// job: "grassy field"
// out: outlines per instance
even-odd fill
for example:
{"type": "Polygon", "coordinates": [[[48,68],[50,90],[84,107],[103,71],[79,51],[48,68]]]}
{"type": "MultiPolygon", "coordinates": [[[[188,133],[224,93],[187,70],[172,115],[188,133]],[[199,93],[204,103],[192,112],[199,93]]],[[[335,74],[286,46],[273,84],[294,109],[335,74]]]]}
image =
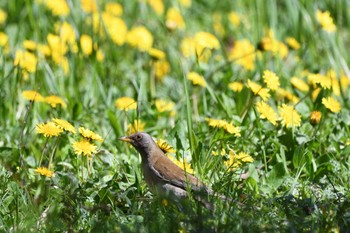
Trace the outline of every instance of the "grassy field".
{"type": "Polygon", "coordinates": [[[350,4],[347,0],[299,1],[256,0],[242,1],[141,0],[137,1],[89,0],[19,0],[0,1],[0,232],[347,232],[350,228],[350,71],[349,67],[350,27],[350,4]],[[210,197],[216,209],[212,212],[191,198],[176,201],[152,195],[145,183],[140,165],[141,158],[135,149],[116,139],[137,131],[145,131],[154,137],[170,158],[189,173],[193,173],[216,192],[232,198],[232,202],[210,197]]]}

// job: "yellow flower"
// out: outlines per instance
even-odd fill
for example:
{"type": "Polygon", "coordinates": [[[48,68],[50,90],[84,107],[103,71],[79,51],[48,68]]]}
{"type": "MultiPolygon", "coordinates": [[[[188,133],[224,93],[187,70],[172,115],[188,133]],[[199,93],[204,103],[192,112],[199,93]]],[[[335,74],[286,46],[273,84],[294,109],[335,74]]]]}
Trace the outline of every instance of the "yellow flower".
{"type": "Polygon", "coordinates": [[[322,103],[326,108],[335,113],[339,112],[341,110],[341,106],[340,102],[336,100],[336,99],[332,97],[327,97],[329,98],[322,98],[322,103]]]}
{"type": "Polygon", "coordinates": [[[283,99],[285,98],[290,101],[294,103],[297,103],[299,100],[300,99],[289,91],[282,88],[278,88],[276,92],[277,98],[279,99],[283,99]]]}
{"type": "Polygon", "coordinates": [[[69,7],[66,1],[67,0],[47,0],[45,1],[47,8],[49,8],[50,9],[53,15],[60,16],[65,16],[69,15],[70,11],[69,7]]]}
{"type": "Polygon", "coordinates": [[[260,114],[260,118],[262,119],[266,119],[272,123],[273,125],[277,125],[278,116],[277,114],[272,107],[269,106],[266,102],[262,101],[256,103],[256,108],[257,110],[260,114]]]}
{"type": "Polygon", "coordinates": [[[88,140],[83,139],[80,141],[74,141],[72,144],[74,151],[75,154],[79,155],[83,155],[91,157],[93,154],[97,153],[97,146],[89,142],[88,140]]]}
{"type": "Polygon", "coordinates": [[[83,54],[87,55],[88,56],[92,53],[93,49],[93,42],[91,37],[87,35],[82,35],[80,38],[80,43],[83,54]]]}
{"type": "Polygon", "coordinates": [[[283,43],[274,38],[274,32],[270,29],[269,29],[266,37],[263,37],[259,43],[258,48],[261,51],[271,51],[274,55],[278,55],[279,56],[283,59],[287,56],[288,52],[288,47],[283,43]]]}
{"type": "Polygon", "coordinates": [[[175,153],[176,151],[175,149],[164,140],[162,139],[158,139],[156,142],[156,143],[161,150],[165,153],[175,153]]]}
{"type": "Polygon", "coordinates": [[[189,8],[191,6],[192,2],[192,0],[179,0],[180,5],[186,8],[189,8]]]}
{"type": "Polygon", "coordinates": [[[133,98],[127,97],[120,97],[115,101],[115,105],[118,109],[126,111],[130,110],[134,110],[137,109],[137,103],[133,98]]]}
{"type": "Polygon", "coordinates": [[[68,121],[61,119],[54,118],[53,120],[52,118],[52,122],[53,122],[60,128],[66,131],[68,131],[74,134],[76,134],[76,130],[74,126],[69,123],[68,121]]]}
{"type": "Polygon", "coordinates": [[[8,43],[9,38],[8,38],[7,34],[6,34],[2,32],[0,32],[0,47],[3,47],[7,45],[8,43]]]}
{"type": "Polygon", "coordinates": [[[186,173],[193,174],[194,172],[190,165],[186,160],[185,158],[183,162],[181,162],[179,161],[172,156],[170,155],[167,156],[167,157],[178,166],[183,169],[186,173]]]}
{"type": "Polygon", "coordinates": [[[74,53],[78,52],[78,47],[76,43],[76,39],[77,39],[73,26],[67,22],[63,21],[65,22],[61,23],[55,25],[56,31],[58,33],[62,44],[67,44],[70,46],[70,50],[74,53]]]}
{"type": "Polygon", "coordinates": [[[47,123],[43,123],[37,124],[36,128],[36,132],[39,134],[43,134],[46,137],[51,137],[60,135],[61,131],[62,132],[64,131],[58,126],[54,123],[53,122],[49,122],[47,123]]]}
{"type": "Polygon", "coordinates": [[[15,56],[14,64],[15,66],[19,66],[23,69],[31,73],[33,73],[36,71],[37,59],[34,54],[30,53],[31,52],[25,51],[17,50],[15,56]]]}
{"type": "Polygon", "coordinates": [[[79,127],[79,133],[86,139],[97,140],[95,141],[103,142],[103,138],[99,135],[90,130],[83,127],[79,127]]]}
{"type": "Polygon", "coordinates": [[[163,99],[158,99],[155,101],[155,105],[157,109],[157,111],[161,113],[162,112],[168,112],[174,110],[175,104],[175,103],[171,101],[167,101],[163,99]]]}
{"type": "Polygon", "coordinates": [[[194,39],[191,37],[186,37],[181,41],[180,48],[181,52],[183,56],[187,58],[195,54],[195,47],[196,43],[194,39]]]}
{"type": "Polygon", "coordinates": [[[127,36],[127,27],[124,21],[120,18],[116,17],[111,14],[107,13],[102,13],[102,21],[104,25],[100,25],[100,15],[98,14],[94,14],[93,17],[95,19],[94,24],[94,30],[96,31],[100,30],[103,32],[105,32],[101,29],[105,28],[109,36],[114,43],[120,46],[124,44],[127,36]]]}
{"type": "Polygon", "coordinates": [[[202,48],[215,49],[219,49],[220,47],[220,43],[218,39],[212,34],[207,32],[197,32],[194,37],[195,43],[196,41],[197,46],[199,46],[202,48]]]}
{"type": "Polygon", "coordinates": [[[45,102],[51,105],[51,107],[56,108],[56,107],[59,103],[62,107],[62,108],[66,108],[67,106],[67,105],[61,97],[53,95],[51,95],[46,97],[45,98],[45,102]]]}
{"type": "Polygon", "coordinates": [[[162,15],[164,11],[164,6],[162,0],[147,0],[147,2],[158,15],[162,15]]]}
{"type": "Polygon", "coordinates": [[[147,51],[152,48],[153,42],[153,37],[151,33],[143,26],[139,26],[132,28],[127,34],[126,39],[128,44],[129,43],[132,47],[134,47],[140,50],[141,51],[147,51]]]}
{"type": "Polygon", "coordinates": [[[87,13],[94,13],[98,11],[98,8],[96,4],[96,0],[81,0],[80,3],[82,9],[87,13]]]}
{"type": "Polygon", "coordinates": [[[23,98],[27,100],[38,102],[40,102],[44,101],[44,97],[39,93],[35,91],[29,90],[27,91],[23,91],[22,94],[23,98]]]}
{"type": "Polygon", "coordinates": [[[250,90],[251,88],[251,90],[255,95],[259,95],[264,101],[266,101],[270,98],[269,89],[265,88],[264,88],[260,85],[250,80],[249,79],[247,85],[250,90]]]}
{"type": "Polygon", "coordinates": [[[235,41],[233,48],[230,50],[228,55],[229,59],[230,60],[243,67],[244,69],[249,70],[253,70],[255,66],[255,56],[256,58],[255,52],[255,48],[253,44],[248,40],[246,39],[241,39],[243,40],[239,40],[235,41]]]}
{"type": "Polygon", "coordinates": [[[43,57],[49,57],[51,55],[51,51],[49,46],[48,45],[38,44],[37,46],[37,50],[39,55],[39,57],[45,56],[43,57]]]}
{"type": "Polygon", "coordinates": [[[107,4],[106,2],[105,11],[108,13],[114,16],[121,16],[123,13],[123,9],[122,5],[118,3],[108,2],[107,4]]]}
{"type": "Polygon", "coordinates": [[[155,75],[158,80],[162,81],[165,75],[167,75],[170,71],[170,64],[164,59],[157,61],[154,63],[155,71],[155,75]]]}
{"type": "Polygon", "coordinates": [[[192,81],[193,85],[198,85],[204,87],[206,87],[206,82],[203,76],[202,76],[195,72],[189,72],[187,75],[187,79],[191,81],[192,81]]]}
{"type": "Polygon", "coordinates": [[[153,58],[156,60],[160,60],[165,59],[165,55],[166,56],[164,52],[158,49],[152,48],[148,50],[148,54],[153,58]]]}
{"type": "Polygon", "coordinates": [[[287,37],[285,40],[288,45],[292,48],[296,50],[300,49],[301,45],[300,44],[295,38],[291,37],[287,37]]]}
{"type": "Polygon", "coordinates": [[[331,89],[332,81],[332,79],[331,78],[324,75],[319,74],[315,74],[312,73],[308,74],[308,82],[314,85],[315,86],[316,84],[320,84],[322,88],[327,89],[331,89]]]}
{"type": "Polygon", "coordinates": [[[23,42],[23,46],[26,50],[33,51],[36,49],[36,43],[34,41],[30,40],[24,40],[23,42]]]}
{"type": "Polygon", "coordinates": [[[228,86],[232,91],[237,92],[241,92],[241,89],[242,91],[244,85],[242,84],[244,83],[238,82],[232,82],[228,84],[228,86]]]}
{"type": "Polygon", "coordinates": [[[299,113],[295,110],[293,106],[285,105],[287,104],[282,104],[281,108],[280,106],[279,109],[280,115],[282,119],[281,125],[288,127],[297,127],[301,125],[301,117],[299,113]]]}
{"type": "Polygon", "coordinates": [[[225,34],[225,29],[221,22],[222,22],[222,17],[220,16],[222,16],[221,12],[215,12],[212,17],[213,21],[213,28],[216,34],[219,36],[223,37],[225,34]]]}
{"type": "Polygon", "coordinates": [[[228,133],[233,134],[238,137],[242,136],[241,135],[240,133],[241,129],[240,128],[233,125],[233,123],[226,123],[224,127],[224,128],[228,133]]]}
{"type": "Polygon", "coordinates": [[[240,17],[237,13],[232,11],[232,12],[229,13],[228,18],[231,24],[237,27],[240,25],[240,17]]]}
{"type": "Polygon", "coordinates": [[[128,128],[127,131],[129,135],[133,134],[137,132],[142,132],[144,131],[145,123],[144,123],[139,120],[133,120],[135,121],[131,124],[129,124],[127,128],[128,128]]]}
{"type": "Polygon", "coordinates": [[[96,52],[96,57],[97,61],[102,62],[104,59],[104,54],[102,50],[100,49],[99,48],[96,52]]]}
{"type": "Polygon", "coordinates": [[[6,21],[7,17],[7,13],[5,11],[0,8],[0,25],[4,24],[6,21]]]}
{"type": "Polygon", "coordinates": [[[315,101],[316,100],[318,96],[321,91],[321,88],[315,88],[317,89],[313,90],[311,96],[312,96],[312,100],[315,101]]]}
{"type": "Polygon", "coordinates": [[[274,72],[267,70],[265,70],[263,74],[263,77],[264,81],[268,88],[274,91],[277,90],[280,85],[279,78],[274,72]]]}
{"type": "Polygon", "coordinates": [[[41,175],[45,176],[49,178],[51,178],[55,176],[54,172],[45,167],[39,167],[35,169],[35,172],[39,173],[41,175]]]}
{"type": "Polygon", "coordinates": [[[206,121],[207,121],[209,126],[215,128],[223,129],[227,132],[231,134],[233,134],[238,137],[240,137],[240,128],[233,125],[233,123],[228,123],[228,122],[224,120],[220,120],[209,118],[207,118],[206,121]]]}
{"type": "Polygon", "coordinates": [[[336,31],[336,27],[331,16],[329,11],[322,12],[319,10],[317,10],[316,13],[316,18],[317,20],[320,24],[323,29],[324,30],[328,32],[332,32],[336,31]]]}
{"type": "Polygon", "coordinates": [[[243,164],[241,163],[249,163],[254,161],[254,160],[249,154],[242,152],[241,152],[237,154],[234,151],[230,150],[229,153],[229,158],[228,160],[224,162],[226,166],[229,170],[233,170],[236,168],[237,168],[243,164]]]}
{"type": "Polygon", "coordinates": [[[299,90],[303,92],[307,92],[309,91],[309,87],[306,82],[303,81],[303,80],[296,77],[292,77],[290,81],[291,81],[292,85],[298,89],[299,90]]]}
{"type": "Polygon", "coordinates": [[[312,113],[311,111],[310,118],[310,122],[312,125],[316,125],[319,124],[320,121],[322,116],[321,112],[317,111],[313,111],[312,113]]]}
{"type": "Polygon", "coordinates": [[[173,30],[179,28],[177,29],[181,29],[185,28],[185,23],[183,18],[180,12],[177,8],[172,7],[168,9],[166,16],[166,21],[165,23],[167,27],[168,28],[173,30]]]}

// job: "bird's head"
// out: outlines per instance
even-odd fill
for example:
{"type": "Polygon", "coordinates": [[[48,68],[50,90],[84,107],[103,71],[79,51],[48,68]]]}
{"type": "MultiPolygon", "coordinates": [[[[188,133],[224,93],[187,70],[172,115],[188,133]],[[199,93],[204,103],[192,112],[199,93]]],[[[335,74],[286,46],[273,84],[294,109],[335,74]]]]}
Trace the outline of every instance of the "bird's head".
{"type": "Polygon", "coordinates": [[[153,149],[157,148],[157,145],[149,134],[142,132],[138,132],[129,136],[125,136],[118,139],[129,143],[143,156],[141,157],[149,157],[153,149]]]}

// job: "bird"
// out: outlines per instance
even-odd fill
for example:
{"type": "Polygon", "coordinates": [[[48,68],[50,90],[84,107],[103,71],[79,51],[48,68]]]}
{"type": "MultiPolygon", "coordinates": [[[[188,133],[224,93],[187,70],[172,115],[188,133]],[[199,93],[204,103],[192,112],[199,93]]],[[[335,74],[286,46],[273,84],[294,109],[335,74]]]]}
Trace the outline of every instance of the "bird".
{"type": "Polygon", "coordinates": [[[142,159],[143,176],[151,192],[162,195],[173,196],[177,198],[184,198],[189,197],[189,190],[192,190],[194,199],[200,202],[208,209],[213,210],[213,204],[206,200],[209,195],[213,195],[213,191],[209,188],[201,181],[196,177],[186,172],[169,159],[159,147],[150,135],[144,132],[137,132],[131,135],[119,138],[119,140],[130,143],[140,154],[142,159]]]}

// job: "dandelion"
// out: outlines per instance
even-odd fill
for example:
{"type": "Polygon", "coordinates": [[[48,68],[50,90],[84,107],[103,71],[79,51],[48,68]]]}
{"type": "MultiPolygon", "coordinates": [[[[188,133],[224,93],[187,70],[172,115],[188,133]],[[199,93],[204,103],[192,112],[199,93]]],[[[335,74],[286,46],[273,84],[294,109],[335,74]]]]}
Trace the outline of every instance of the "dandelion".
{"type": "Polygon", "coordinates": [[[57,105],[61,105],[63,109],[64,108],[68,107],[67,106],[67,105],[61,97],[53,95],[51,95],[46,97],[45,97],[44,101],[49,104],[52,106],[50,107],[56,108],[57,105]]]}
{"type": "Polygon", "coordinates": [[[278,88],[276,92],[277,98],[280,99],[284,99],[284,98],[294,103],[297,103],[299,100],[300,99],[289,91],[282,88],[278,88]]]}
{"type": "MultiPolygon", "coordinates": [[[[202,48],[215,49],[219,49],[220,47],[220,43],[218,39],[212,34],[207,32],[197,32],[194,37],[196,44],[202,48]]],[[[200,54],[199,52],[198,54],[200,54]]]]}
{"type": "Polygon", "coordinates": [[[234,126],[233,123],[228,123],[227,121],[223,120],[214,119],[210,118],[207,118],[206,121],[207,121],[209,126],[215,128],[223,129],[227,132],[231,134],[233,134],[238,137],[240,137],[240,131],[241,131],[239,127],[234,126]]]}
{"type": "Polygon", "coordinates": [[[136,48],[140,50],[141,51],[147,51],[152,48],[153,42],[153,37],[151,33],[143,26],[138,26],[133,28],[127,33],[126,40],[131,46],[136,48]]]}
{"type": "Polygon", "coordinates": [[[323,89],[331,89],[332,84],[332,80],[331,78],[321,74],[315,74],[312,73],[308,74],[308,82],[315,86],[317,85],[315,84],[320,84],[323,89]]]}
{"type": "Polygon", "coordinates": [[[166,56],[164,52],[158,49],[152,48],[148,50],[148,54],[154,59],[156,60],[160,60],[165,59],[165,55],[166,56]]]}
{"type": "Polygon", "coordinates": [[[319,124],[320,121],[322,116],[321,112],[317,111],[313,111],[312,113],[311,111],[310,117],[310,121],[311,125],[315,125],[314,126],[318,124],[319,124]]]}
{"type": "Polygon", "coordinates": [[[229,60],[233,61],[237,64],[243,67],[244,69],[249,70],[253,70],[255,66],[255,48],[253,44],[248,40],[246,39],[241,39],[243,40],[239,40],[235,41],[233,48],[230,50],[228,56],[229,60]]]}
{"type": "Polygon", "coordinates": [[[7,17],[7,13],[5,11],[0,8],[0,25],[4,24],[6,21],[7,17]]]}
{"type": "Polygon", "coordinates": [[[253,157],[246,153],[242,152],[241,152],[237,154],[236,157],[237,159],[242,161],[243,162],[249,163],[254,161],[253,157]]]}
{"type": "Polygon", "coordinates": [[[300,44],[295,38],[291,37],[287,37],[285,40],[288,45],[292,48],[296,50],[300,49],[301,45],[300,44]]]}
{"type": "Polygon", "coordinates": [[[145,127],[145,123],[141,122],[141,120],[134,120],[132,124],[128,124],[127,131],[129,135],[133,134],[137,132],[143,132],[145,127]]]}
{"type": "Polygon", "coordinates": [[[301,117],[299,113],[295,110],[293,106],[285,105],[287,104],[282,104],[281,108],[280,106],[279,109],[280,115],[282,119],[281,124],[283,125],[281,126],[292,127],[297,127],[301,125],[301,117]]]}
{"type": "Polygon", "coordinates": [[[316,13],[316,18],[317,20],[320,24],[324,31],[325,30],[327,32],[332,32],[336,31],[336,27],[331,16],[329,11],[322,12],[319,10],[317,10],[316,13]]]}
{"type": "Polygon", "coordinates": [[[171,101],[167,101],[163,99],[157,99],[155,102],[155,104],[157,111],[161,113],[162,112],[166,112],[173,111],[175,106],[175,103],[171,101]]]}
{"type": "Polygon", "coordinates": [[[230,22],[230,23],[236,27],[238,27],[239,26],[241,21],[240,17],[237,13],[232,11],[232,12],[229,13],[228,18],[230,22]]]}
{"type": "Polygon", "coordinates": [[[332,97],[327,97],[329,98],[322,98],[322,103],[326,108],[335,113],[339,112],[341,109],[341,105],[339,101],[332,97]]]}
{"type": "Polygon", "coordinates": [[[166,16],[166,21],[165,23],[167,27],[168,28],[172,30],[177,29],[181,29],[185,28],[185,23],[183,18],[180,12],[177,8],[172,7],[168,9],[166,16]]]}
{"type": "Polygon", "coordinates": [[[2,32],[0,32],[0,47],[5,47],[8,43],[9,38],[8,38],[7,34],[6,34],[2,32]]]}
{"type": "Polygon", "coordinates": [[[46,137],[51,137],[61,135],[59,134],[63,132],[63,129],[62,129],[54,123],[53,122],[50,122],[46,123],[40,123],[36,125],[36,131],[38,134],[42,134],[46,137]]]}
{"type": "Polygon", "coordinates": [[[203,76],[202,76],[195,72],[189,72],[187,75],[187,79],[191,81],[192,81],[193,85],[197,85],[202,87],[206,87],[206,82],[203,76]]]}
{"type": "Polygon", "coordinates": [[[83,127],[79,127],[79,133],[86,139],[97,140],[95,141],[103,142],[103,138],[99,135],[90,130],[83,127]]]}
{"type": "Polygon", "coordinates": [[[268,88],[264,88],[260,85],[250,80],[248,80],[247,85],[250,90],[256,95],[258,95],[265,101],[267,101],[270,97],[269,90],[268,88]]]}
{"type": "Polygon", "coordinates": [[[176,151],[175,149],[164,140],[162,139],[158,139],[156,142],[156,143],[161,150],[165,153],[175,153],[176,151]]]}
{"type": "Polygon", "coordinates": [[[193,0],[179,0],[180,5],[186,8],[187,8],[191,7],[192,1],[193,0]]]}
{"type": "Polygon", "coordinates": [[[45,1],[47,8],[49,8],[53,15],[60,16],[65,16],[69,15],[70,11],[69,7],[66,1],[67,0],[49,0],[45,1]]]}
{"type": "Polygon", "coordinates": [[[250,163],[254,161],[254,160],[249,154],[242,152],[241,152],[237,154],[234,151],[230,150],[229,153],[229,158],[228,160],[224,162],[226,166],[229,170],[233,170],[241,166],[243,162],[244,163],[250,163]]]}
{"type": "Polygon", "coordinates": [[[107,4],[106,2],[105,11],[109,14],[110,14],[114,16],[121,16],[123,13],[123,9],[122,5],[118,3],[108,2],[107,4]]]}
{"type": "Polygon", "coordinates": [[[309,91],[309,87],[307,83],[301,79],[300,79],[296,77],[292,77],[290,81],[293,86],[299,90],[303,92],[307,92],[309,91]]]}
{"type": "Polygon", "coordinates": [[[158,15],[162,15],[164,11],[164,7],[163,2],[162,0],[147,0],[147,2],[158,15]]]}
{"type": "Polygon", "coordinates": [[[36,71],[37,59],[34,54],[30,53],[31,52],[25,51],[17,50],[15,56],[14,64],[15,66],[19,66],[23,69],[31,73],[33,73],[36,71]]]}
{"type": "Polygon", "coordinates": [[[39,173],[41,175],[45,176],[49,178],[51,178],[55,176],[54,172],[45,167],[39,167],[35,169],[35,172],[39,173]]]}
{"type": "Polygon", "coordinates": [[[154,63],[155,75],[158,80],[162,81],[166,74],[167,75],[170,71],[170,64],[164,59],[157,61],[154,63]]]}
{"type": "Polygon", "coordinates": [[[272,107],[269,106],[266,102],[262,101],[256,103],[256,108],[257,110],[260,114],[260,118],[262,119],[266,119],[274,125],[277,125],[278,116],[277,114],[272,107]]]}
{"type": "Polygon", "coordinates": [[[83,155],[91,157],[93,154],[97,153],[97,146],[91,143],[87,140],[85,139],[83,139],[79,141],[74,141],[72,144],[74,151],[75,154],[79,155],[83,155]]]}
{"type": "Polygon", "coordinates": [[[194,174],[194,172],[190,165],[185,158],[183,162],[182,162],[174,158],[173,156],[169,155],[167,157],[178,166],[183,169],[186,173],[193,174],[194,174]]]}
{"type": "Polygon", "coordinates": [[[39,93],[35,91],[29,90],[25,91],[22,92],[22,97],[27,100],[38,102],[40,102],[44,101],[44,97],[39,93]]]}
{"type": "Polygon", "coordinates": [[[83,54],[87,55],[88,56],[92,53],[93,49],[93,42],[91,37],[87,35],[82,35],[80,38],[80,43],[83,54]]]}
{"type": "Polygon", "coordinates": [[[33,51],[36,49],[36,43],[34,41],[30,40],[24,40],[23,42],[23,46],[26,50],[33,51]]]}
{"type": "Polygon", "coordinates": [[[232,82],[228,84],[228,86],[232,91],[237,92],[241,92],[243,88],[244,84],[243,86],[243,83],[239,82],[232,82]]]}
{"type": "Polygon", "coordinates": [[[87,13],[93,13],[98,12],[98,8],[96,2],[96,0],[81,0],[80,3],[82,9],[87,13]]]}
{"type": "MultiPolygon", "coordinates": [[[[124,44],[126,40],[127,36],[127,31],[128,31],[126,23],[120,18],[119,18],[107,13],[103,13],[102,16],[102,20],[107,32],[112,41],[116,44],[120,46],[124,44]]],[[[101,30],[101,26],[99,22],[100,20],[100,15],[98,14],[94,14],[94,20],[95,18],[94,25],[94,30],[97,31],[98,29],[101,30]]]]}
{"type": "Polygon", "coordinates": [[[127,111],[131,110],[135,110],[137,107],[137,103],[133,98],[127,97],[119,97],[115,102],[116,109],[117,108],[121,110],[127,111]]]}
{"type": "Polygon", "coordinates": [[[264,81],[268,88],[274,91],[277,90],[280,85],[279,78],[274,72],[267,70],[266,69],[263,73],[263,77],[264,81]]]}
{"type": "Polygon", "coordinates": [[[54,122],[57,126],[66,131],[70,132],[74,134],[76,134],[76,130],[74,126],[69,123],[68,121],[61,119],[54,118],[53,120],[52,118],[52,122],[54,122]]]}

